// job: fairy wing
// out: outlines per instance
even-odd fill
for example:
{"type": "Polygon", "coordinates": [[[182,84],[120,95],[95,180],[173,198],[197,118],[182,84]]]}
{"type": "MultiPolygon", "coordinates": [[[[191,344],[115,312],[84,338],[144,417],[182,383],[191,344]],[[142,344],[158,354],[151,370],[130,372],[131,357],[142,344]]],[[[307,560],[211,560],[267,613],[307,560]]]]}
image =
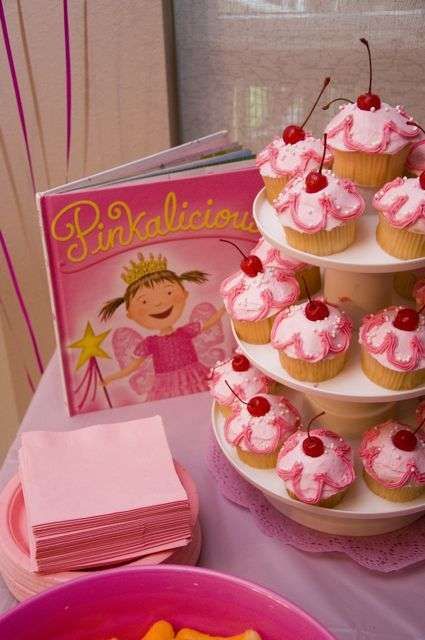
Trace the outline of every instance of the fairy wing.
{"type": "MultiPolygon", "coordinates": [[[[127,367],[135,357],[134,352],[143,340],[142,336],[137,332],[132,329],[125,327],[121,327],[114,331],[112,338],[112,346],[115,357],[121,369],[127,367]]],[[[141,402],[146,400],[154,381],[154,371],[152,358],[147,358],[129,379],[129,383],[131,387],[140,397],[141,402]]]]}
{"type": "MultiPolygon", "coordinates": [[[[225,359],[226,355],[224,347],[224,333],[221,319],[214,326],[198,335],[194,340],[194,344],[200,360],[206,367],[211,367],[219,360],[225,359]]],[[[191,313],[190,322],[199,322],[203,323],[215,313],[216,308],[212,303],[204,302],[195,306],[191,313]]]]}

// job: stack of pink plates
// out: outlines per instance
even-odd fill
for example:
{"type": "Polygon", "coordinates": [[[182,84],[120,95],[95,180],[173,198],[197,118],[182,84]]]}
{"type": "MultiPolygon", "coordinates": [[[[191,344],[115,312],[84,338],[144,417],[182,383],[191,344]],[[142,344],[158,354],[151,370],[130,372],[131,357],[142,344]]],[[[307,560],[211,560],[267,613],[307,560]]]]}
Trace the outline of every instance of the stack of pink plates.
{"type": "MultiPolygon", "coordinates": [[[[50,574],[41,574],[32,571],[30,567],[30,559],[26,517],[22,488],[17,474],[5,488],[0,497],[0,572],[6,584],[15,597],[21,601],[54,586],[94,572],[94,570],[86,571],[73,571],[50,574]]],[[[199,512],[199,501],[196,487],[192,479],[186,470],[176,462],[175,465],[177,473],[189,499],[193,531],[191,541],[184,547],[149,555],[134,561],[114,566],[130,566],[155,565],[165,563],[195,565],[199,557],[201,546],[201,531],[198,518],[199,512]]],[[[109,565],[95,570],[110,569],[109,565]]]]}

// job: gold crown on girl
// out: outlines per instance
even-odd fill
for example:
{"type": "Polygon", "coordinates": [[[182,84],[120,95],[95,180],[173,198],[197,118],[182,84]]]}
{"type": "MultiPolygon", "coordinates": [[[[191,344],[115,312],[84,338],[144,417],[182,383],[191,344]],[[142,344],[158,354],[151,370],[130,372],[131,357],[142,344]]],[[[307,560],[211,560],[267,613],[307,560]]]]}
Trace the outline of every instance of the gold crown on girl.
{"type": "Polygon", "coordinates": [[[144,276],[161,271],[167,270],[167,259],[160,254],[156,257],[151,253],[146,260],[142,253],[138,253],[138,262],[130,261],[130,265],[124,268],[121,278],[125,281],[127,285],[130,285],[137,280],[144,276]]]}

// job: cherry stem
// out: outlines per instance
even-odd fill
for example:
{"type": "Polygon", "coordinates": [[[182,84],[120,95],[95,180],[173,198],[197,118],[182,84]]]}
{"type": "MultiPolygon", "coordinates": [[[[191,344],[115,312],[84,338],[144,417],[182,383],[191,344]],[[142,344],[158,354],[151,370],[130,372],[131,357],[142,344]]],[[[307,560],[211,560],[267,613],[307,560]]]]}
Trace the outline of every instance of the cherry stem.
{"type": "Polygon", "coordinates": [[[368,52],[369,66],[369,86],[368,91],[369,95],[371,93],[372,83],[372,68],[371,53],[369,44],[367,39],[364,38],[360,38],[360,42],[366,46],[368,52]]]}
{"type": "Polygon", "coordinates": [[[220,239],[221,242],[227,243],[235,247],[241,254],[245,259],[247,257],[240,248],[240,247],[231,241],[229,240],[224,239],[220,239]]]}
{"type": "Polygon", "coordinates": [[[301,274],[302,282],[303,280],[304,285],[307,295],[310,304],[312,301],[311,296],[309,291],[307,283],[305,279],[304,275],[301,274]]]}
{"type": "Polygon", "coordinates": [[[326,77],[324,81],[323,85],[318,96],[311,109],[300,128],[304,128],[304,127],[310,118],[316,107],[325,89],[329,84],[331,79],[330,77],[326,77]]]}
{"type": "Polygon", "coordinates": [[[321,162],[319,169],[319,172],[321,175],[327,148],[327,133],[324,133],[323,138],[324,138],[323,145],[324,147],[321,162]]]}
{"type": "Polygon", "coordinates": [[[249,403],[244,401],[239,397],[239,396],[233,389],[230,385],[226,379],[225,382],[225,383],[227,386],[231,391],[236,398],[241,402],[246,405],[249,403]]]}
{"type": "Polygon", "coordinates": [[[318,414],[312,418],[311,419],[308,424],[307,429],[308,438],[310,438],[310,428],[313,422],[327,412],[323,411],[322,412],[318,414]]]}
{"type": "Polygon", "coordinates": [[[352,104],[355,102],[351,100],[343,97],[341,97],[332,100],[326,104],[327,105],[322,106],[322,110],[328,110],[330,106],[334,103],[338,101],[345,101],[352,104]]]}
{"type": "Polygon", "coordinates": [[[424,417],[419,424],[415,430],[413,431],[413,435],[414,435],[421,429],[425,422],[425,417],[424,417]]]}
{"type": "Polygon", "coordinates": [[[407,121],[406,124],[411,126],[415,126],[420,129],[423,133],[425,133],[425,129],[421,126],[415,122],[411,121],[407,121]]]}

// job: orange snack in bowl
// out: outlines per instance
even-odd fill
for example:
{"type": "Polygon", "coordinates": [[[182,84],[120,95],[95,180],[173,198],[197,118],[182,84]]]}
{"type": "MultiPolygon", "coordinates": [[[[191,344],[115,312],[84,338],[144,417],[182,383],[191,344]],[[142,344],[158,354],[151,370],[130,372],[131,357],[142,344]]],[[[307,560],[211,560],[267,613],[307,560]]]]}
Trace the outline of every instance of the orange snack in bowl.
{"type": "Polygon", "coordinates": [[[140,640],[174,640],[175,636],[173,627],[170,623],[164,620],[160,620],[153,624],[147,632],[140,640]]]}
{"type": "Polygon", "coordinates": [[[213,636],[196,631],[192,629],[185,628],[179,631],[176,637],[176,640],[261,640],[261,638],[255,631],[251,630],[247,630],[243,633],[236,636],[227,637],[221,636],[213,636]]]}

